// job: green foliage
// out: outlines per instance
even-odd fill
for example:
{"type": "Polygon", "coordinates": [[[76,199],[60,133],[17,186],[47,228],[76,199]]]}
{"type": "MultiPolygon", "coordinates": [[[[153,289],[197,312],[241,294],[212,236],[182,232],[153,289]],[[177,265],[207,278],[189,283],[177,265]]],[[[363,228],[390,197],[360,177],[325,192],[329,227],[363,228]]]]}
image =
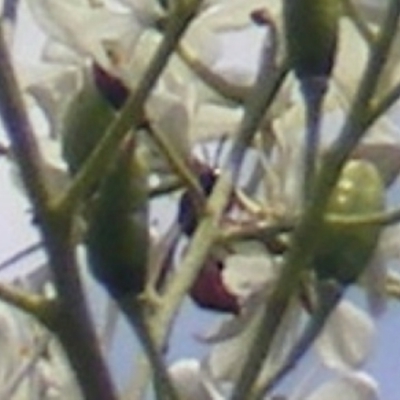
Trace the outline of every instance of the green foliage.
{"type": "MultiPolygon", "coordinates": [[[[326,222],[321,233],[319,246],[315,257],[314,264],[317,275],[320,279],[333,279],[344,285],[353,283],[360,275],[368,263],[375,249],[381,229],[381,225],[348,225],[331,222],[326,222]]],[[[379,172],[372,163],[362,160],[350,160],[344,167],[338,182],[331,195],[327,209],[328,213],[340,216],[367,216],[372,213],[379,212],[384,209],[384,197],[385,189],[379,172]]]]}
{"type": "Polygon", "coordinates": [[[285,31],[288,54],[294,70],[296,74],[300,79],[312,76],[329,76],[332,70],[336,48],[337,37],[340,8],[338,0],[284,0],[284,16],[286,32],[285,31]]]}
{"type": "Polygon", "coordinates": [[[118,158],[110,168],[101,185],[94,201],[93,209],[90,214],[87,236],[87,251],[90,268],[95,277],[105,286],[112,296],[118,299],[127,294],[139,294],[144,289],[148,256],[149,237],[147,222],[147,177],[135,151],[135,143],[130,139],[123,144],[118,158]]]}

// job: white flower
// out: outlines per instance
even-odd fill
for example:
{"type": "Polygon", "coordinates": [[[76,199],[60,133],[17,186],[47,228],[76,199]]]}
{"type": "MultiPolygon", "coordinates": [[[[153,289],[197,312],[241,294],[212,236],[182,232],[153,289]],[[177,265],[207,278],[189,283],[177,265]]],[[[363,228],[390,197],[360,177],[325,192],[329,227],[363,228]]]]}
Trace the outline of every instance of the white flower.
{"type": "MultiPolygon", "coordinates": [[[[33,339],[29,332],[28,320],[20,312],[15,310],[1,302],[0,305],[0,343],[2,358],[0,373],[0,389],[4,390],[9,380],[16,372],[23,361],[25,356],[33,346],[33,339]]],[[[34,373],[33,376],[28,378],[25,382],[17,388],[17,394],[23,398],[28,399],[29,393],[35,383],[34,373]]],[[[36,386],[36,391],[39,389],[36,386]]]]}
{"type": "MultiPolygon", "coordinates": [[[[201,339],[206,342],[213,345],[205,362],[211,377],[217,381],[235,381],[245,361],[249,347],[255,337],[257,325],[263,311],[263,301],[266,291],[271,291],[275,283],[280,264],[271,262],[271,258],[264,255],[238,255],[228,257],[223,273],[224,281],[227,289],[242,299],[242,312],[237,316],[229,317],[222,321],[214,330],[203,335],[201,339]]],[[[337,371],[345,371],[357,369],[363,366],[371,351],[375,330],[373,322],[367,314],[344,299],[334,311],[316,342],[318,352],[324,365],[328,368],[337,371]]],[[[273,375],[277,365],[283,364],[291,349],[296,342],[301,328],[304,324],[304,315],[300,302],[293,302],[286,315],[271,347],[271,351],[262,371],[262,375],[269,376],[273,375]]]]}
{"type": "Polygon", "coordinates": [[[72,395],[74,399],[80,400],[78,388],[70,368],[66,361],[64,354],[59,349],[55,351],[56,344],[49,337],[49,333],[45,332],[30,318],[13,308],[0,302],[0,347],[2,358],[0,365],[0,398],[14,398],[20,400],[40,400],[65,399],[72,395]],[[46,351],[46,358],[42,355],[46,351]]]}
{"type": "Polygon", "coordinates": [[[307,396],[305,400],[335,400],[339,398],[344,398],[347,400],[378,400],[379,396],[376,382],[368,375],[364,373],[350,373],[348,374],[344,374],[334,380],[326,382],[314,391],[311,395],[307,396]]]}
{"type": "Polygon", "coordinates": [[[81,400],[82,396],[78,384],[67,360],[65,354],[60,345],[57,341],[51,340],[48,346],[47,358],[42,358],[39,363],[38,366],[41,376],[41,382],[43,386],[43,400],[62,400],[70,398],[76,400],[81,400]]]}
{"type": "Polygon", "coordinates": [[[322,333],[316,341],[316,347],[325,365],[330,368],[337,370],[356,369],[362,366],[366,361],[367,357],[371,354],[372,346],[372,342],[375,336],[375,327],[373,322],[369,316],[358,307],[343,299],[338,305],[328,320],[322,333]]]}
{"type": "Polygon", "coordinates": [[[202,369],[200,363],[194,359],[190,359],[186,360],[181,360],[176,362],[169,368],[169,372],[176,388],[181,397],[188,400],[223,400],[224,398],[217,390],[202,369]]]}
{"type": "MultiPolygon", "coordinates": [[[[131,18],[131,13],[113,12],[103,6],[98,6],[94,7],[84,0],[77,0],[69,2],[65,2],[57,0],[47,0],[43,2],[29,1],[30,8],[36,20],[51,38],[47,45],[46,56],[51,59],[53,56],[49,46],[53,46],[55,40],[56,46],[54,49],[57,55],[61,45],[67,53],[76,52],[82,57],[94,57],[99,63],[105,67],[109,67],[111,61],[107,52],[107,43],[117,42],[122,36],[132,32],[136,25],[131,18]]],[[[79,58],[75,58],[79,63],[79,58]]]]}
{"type": "MultiPolygon", "coordinates": [[[[360,372],[348,372],[339,375],[319,385],[312,389],[305,390],[305,386],[309,387],[312,380],[313,376],[309,376],[298,386],[288,394],[282,397],[288,400],[336,400],[339,398],[343,398],[347,400],[378,400],[379,396],[377,384],[368,374],[360,372]]],[[[225,391],[210,377],[207,369],[202,363],[195,359],[182,359],[172,364],[169,369],[170,374],[177,389],[183,398],[190,400],[222,400],[230,398],[225,391]]],[[[273,399],[274,397],[269,396],[264,399],[273,399]]]]}

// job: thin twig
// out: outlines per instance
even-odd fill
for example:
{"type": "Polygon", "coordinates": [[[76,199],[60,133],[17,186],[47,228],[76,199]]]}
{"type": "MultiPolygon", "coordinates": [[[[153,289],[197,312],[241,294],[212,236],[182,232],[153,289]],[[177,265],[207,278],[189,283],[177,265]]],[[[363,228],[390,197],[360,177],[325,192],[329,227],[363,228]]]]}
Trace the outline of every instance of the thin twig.
{"type": "Polygon", "coordinates": [[[45,186],[44,174],[42,169],[43,163],[35,140],[35,136],[27,115],[10,59],[6,44],[4,38],[3,28],[0,23],[0,58],[1,62],[0,77],[0,111],[4,124],[7,133],[11,143],[12,152],[16,158],[21,175],[29,197],[38,217],[41,217],[47,213],[47,207],[49,196],[45,186]]]}
{"type": "Polygon", "coordinates": [[[211,70],[208,65],[199,60],[195,55],[188,47],[181,43],[177,50],[178,54],[186,64],[203,82],[209,86],[219,94],[229,100],[239,103],[244,103],[245,100],[250,92],[251,86],[240,85],[229,82],[222,76],[211,70]]]}
{"type": "Polygon", "coordinates": [[[7,41],[9,46],[11,47],[14,41],[15,33],[15,28],[17,23],[18,9],[20,1],[18,0],[5,0],[3,3],[3,8],[1,14],[1,22],[4,27],[7,41]]]}
{"type": "Polygon", "coordinates": [[[323,104],[328,87],[329,81],[329,77],[325,76],[313,76],[301,79],[301,91],[305,100],[306,112],[306,137],[305,144],[304,167],[303,197],[303,201],[307,202],[314,183],[317,167],[317,159],[320,143],[320,129],[322,117],[323,104]]]}
{"type": "MultiPolygon", "coordinates": [[[[158,309],[149,322],[151,331],[154,332],[154,336],[157,346],[163,347],[171,326],[172,321],[189,288],[197,275],[212,246],[216,242],[219,232],[218,223],[225,207],[232,189],[232,177],[226,173],[222,173],[217,182],[207,202],[206,209],[207,210],[193,236],[188,250],[180,268],[180,272],[170,282],[163,297],[162,307],[158,309]]],[[[245,151],[251,142],[256,131],[282,84],[288,70],[286,63],[272,71],[266,68],[260,68],[258,78],[246,103],[244,116],[231,149],[228,165],[235,165],[233,176],[239,171],[236,162],[240,164],[243,159],[245,151]]],[[[144,371],[142,380],[148,375],[144,371]]]]}
{"type": "Polygon", "coordinates": [[[180,398],[174,386],[170,377],[165,363],[163,359],[162,354],[152,337],[151,331],[146,321],[146,317],[143,312],[142,304],[138,303],[138,301],[129,297],[130,298],[124,298],[118,301],[118,305],[126,317],[130,325],[139,339],[149,361],[156,379],[154,384],[157,395],[159,399],[174,400],[179,400],[180,398]]]}
{"type": "MultiPolygon", "coordinates": [[[[172,280],[165,293],[165,301],[163,309],[155,319],[160,318],[160,322],[155,323],[160,338],[164,336],[165,329],[169,324],[171,319],[195,278],[211,247],[218,237],[218,222],[226,205],[231,189],[231,179],[229,174],[222,173],[207,203],[207,212],[200,223],[192,239],[187,253],[180,269],[179,276],[172,280]]],[[[268,107],[272,103],[287,71],[285,67],[281,67],[271,79],[271,75],[264,69],[260,70],[263,77],[258,79],[254,87],[254,91],[249,98],[246,111],[232,148],[228,163],[235,166],[232,174],[236,174],[242,161],[245,150],[249,144],[268,107]]]]}
{"type": "Polygon", "coordinates": [[[0,75],[0,110],[20,172],[36,217],[54,276],[54,280],[59,297],[57,305],[57,313],[46,314],[46,318],[41,318],[42,322],[55,332],[62,343],[87,400],[111,400],[116,399],[114,387],[107,369],[101,355],[94,330],[86,304],[81,284],[78,276],[75,256],[70,238],[70,224],[72,219],[71,214],[55,215],[49,205],[50,199],[42,169],[43,163],[39,153],[33,130],[29,122],[21,96],[4,39],[3,28],[0,23],[0,58],[1,62],[0,75]]]}
{"type": "Polygon", "coordinates": [[[177,175],[181,180],[184,185],[193,193],[193,197],[201,204],[204,202],[204,194],[203,190],[199,184],[198,181],[193,173],[188,167],[185,161],[177,152],[166,139],[161,131],[155,127],[148,130],[149,134],[159,147],[163,154],[167,159],[172,169],[177,175]]]}
{"type": "Polygon", "coordinates": [[[374,225],[389,225],[397,223],[400,221],[400,209],[398,208],[392,210],[384,212],[373,213],[365,216],[359,216],[353,215],[344,216],[332,214],[327,214],[325,218],[326,221],[333,224],[348,226],[357,225],[357,226],[374,225]]]}
{"type": "Polygon", "coordinates": [[[388,274],[385,285],[386,293],[391,297],[395,299],[400,300],[400,278],[396,276],[389,274],[388,274]]]}
{"type": "Polygon", "coordinates": [[[339,139],[335,144],[322,165],[311,199],[299,224],[293,235],[290,249],[287,255],[286,262],[273,292],[266,300],[267,305],[261,319],[258,334],[248,353],[248,357],[233,393],[232,400],[238,400],[247,399],[251,400],[261,398],[262,394],[253,392],[254,384],[264,361],[269,351],[274,337],[290,301],[297,291],[302,272],[309,266],[318,243],[318,233],[323,220],[324,211],[330,194],[340,173],[342,166],[364,133],[364,119],[369,110],[370,100],[375,90],[397,28],[397,24],[400,11],[400,0],[393,0],[386,17],[382,24],[381,32],[371,53],[366,70],[339,139]]]}
{"type": "Polygon", "coordinates": [[[367,23],[357,8],[354,4],[352,0],[341,0],[343,6],[346,13],[350,18],[361,35],[364,38],[370,48],[375,42],[376,37],[369,27],[367,23]]]}
{"type": "MultiPolygon", "coordinates": [[[[100,345],[94,327],[92,318],[86,305],[86,301],[78,270],[74,249],[65,233],[61,230],[50,227],[53,235],[47,246],[50,260],[57,260],[52,269],[54,274],[54,281],[58,294],[57,302],[58,312],[46,325],[58,338],[65,350],[66,354],[86,400],[117,400],[116,390],[102,355],[100,345]]],[[[60,226],[65,227],[65,223],[60,226]]]]}
{"type": "MultiPolygon", "coordinates": [[[[288,70],[286,62],[275,69],[264,68],[268,62],[264,61],[260,67],[258,76],[245,105],[245,112],[229,155],[227,165],[234,166],[232,174],[222,173],[219,178],[206,204],[206,212],[200,222],[193,236],[185,257],[180,268],[179,274],[172,278],[166,289],[161,306],[148,322],[156,344],[159,348],[163,348],[169,332],[172,321],[188,290],[202,266],[212,246],[216,242],[219,233],[218,224],[229,198],[232,188],[232,176],[237,174],[246,150],[250,143],[267,110],[271,105],[285,78],[288,70]]],[[[149,370],[141,369],[141,380],[147,380],[149,370]]],[[[135,387],[128,388],[126,398],[131,399],[131,393],[134,393],[135,387]]],[[[266,58],[271,55],[267,53],[266,58]]],[[[137,381],[133,383],[137,385],[137,381]]]]}
{"type": "Polygon", "coordinates": [[[112,160],[116,153],[120,142],[128,131],[135,128],[141,121],[143,107],[151,91],[165,67],[169,58],[175,49],[180,38],[190,22],[201,0],[196,0],[191,2],[190,6],[182,6],[182,10],[177,10],[176,14],[172,14],[169,19],[164,37],[158,49],[138,86],[128,98],[120,112],[108,128],[106,133],[87,161],[76,176],[69,189],[65,195],[58,201],[56,207],[62,209],[72,209],[78,205],[80,201],[88,192],[94,183],[100,179],[108,165],[112,160]]]}
{"type": "Polygon", "coordinates": [[[379,99],[374,101],[372,105],[371,104],[371,109],[369,114],[365,122],[368,128],[370,126],[390,108],[396,103],[400,96],[400,83],[398,83],[385,95],[379,99]]]}
{"type": "Polygon", "coordinates": [[[0,263],[0,270],[6,269],[6,268],[15,264],[21,260],[41,249],[43,247],[43,243],[41,242],[37,242],[19,251],[11,256],[0,263]]]}
{"type": "MultiPolygon", "coordinates": [[[[268,378],[257,383],[257,387],[255,390],[259,392],[259,397],[262,398],[264,393],[269,392],[277,386],[285,376],[289,372],[295,368],[303,355],[309,350],[315,340],[319,335],[343,296],[343,288],[333,287],[328,290],[320,290],[318,304],[306,326],[298,339],[295,343],[289,354],[283,364],[268,378]]],[[[323,287],[320,289],[329,289],[323,287]]]]}
{"type": "Polygon", "coordinates": [[[162,178],[158,184],[150,186],[149,190],[149,194],[151,198],[159,196],[161,196],[169,194],[182,188],[182,182],[177,177],[167,175],[169,176],[162,176],[162,178]]]}
{"type": "Polygon", "coordinates": [[[42,296],[26,292],[6,284],[0,283],[0,299],[5,302],[13,306],[18,308],[43,322],[47,322],[49,318],[52,318],[52,316],[56,310],[54,302],[51,301],[42,296]]]}

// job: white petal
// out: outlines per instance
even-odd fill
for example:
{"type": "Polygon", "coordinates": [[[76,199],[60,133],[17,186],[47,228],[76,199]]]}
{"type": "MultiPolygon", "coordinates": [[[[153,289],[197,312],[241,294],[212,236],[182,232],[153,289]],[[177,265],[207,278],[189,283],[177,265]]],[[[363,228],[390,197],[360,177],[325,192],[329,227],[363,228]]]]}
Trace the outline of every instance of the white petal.
{"type": "Polygon", "coordinates": [[[373,338],[375,333],[375,327],[370,317],[363,311],[349,302],[344,300],[338,306],[329,319],[323,331],[316,342],[317,348],[324,364],[330,368],[341,370],[346,370],[359,367],[365,362],[371,351],[373,338]]]}
{"type": "Polygon", "coordinates": [[[266,2],[265,0],[249,0],[245,1],[241,0],[230,0],[232,1],[219,2],[213,6],[211,6],[199,17],[203,22],[209,25],[210,29],[217,31],[225,31],[243,29],[253,24],[250,17],[251,12],[260,9],[266,8],[273,18],[276,19],[281,11],[281,2],[276,0],[270,0],[266,2]]]}
{"type": "Polygon", "coordinates": [[[223,271],[223,280],[228,290],[241,298],[246,298],[258,292],[267,284],[272,285],[276,279],[277,269],[274,265],[271,258],[265,254],[252,255],[235,254],[226,258],[225,267],[223,271]]]}
{"type": "Polygon", "coordinates": [[[199,361],[194,359],[189,359],[185,360],[181,360],[173,364],[169,369],[173,382],[179,393],[183,399],[198,400],[223,400],[224,398],[210,382],[202,371],[199,361]]]}
{"type": "Polygon", "coordinates": [[[154,0],[118,0],[123,4],[131,8],[132,11],[139,20],[144,21],[152,22],[159,18],[164,14],[163,10],[158,1],[154,0]]]}
{"type": "Polygon", "coordinates": [[[237,334],[231,338],[215,345],[212,349],[205,361],[207,367],[213,380],[220,382],[229,381],[235,381],[242,368],[244,363],[247,359],[249,346],[253,342],[258,324],[261,316],[262,307],[258,307],[257,312],[253,314],[251,319],[247,320],[246,324],[242,325],[241,330],[237,332],[237,334]]]}
{"type": "Polygon", "coordinates": [[[254,316],[258,311],[260,304],[260,300],[259,296],[254,296],[247,300],[243,306],[239,316],[230,316],[225,318],[205,333],[197,336],[200,341],[210,344],[217,344],[220,342],[235,338],[237,336],[251,323],[254,316]]]}
{"type": "Polygon", "coordinates": [[[76,400],[81,400],[82,396],[80,391],[79,386],[62,349],[60,345],[55,340],[51,340],[48,352],[48,357],[42,360],[41,364],[39,365],[42,384],[48,399],[66,399],[68,398],[76,400]]]}
{"type": "Polygon", "coordinates": [[[38,333],[32,320],[18,310],[1,302],[0,305],[0,353],[2,356],[0,366],[0,394],[1,398],[6,397],[2,390],[7,391],[7,398],[11,397],[8,391],[12,391],[13,397],[22,400],[38,399],[40,391],[36,368],[29,369],[24,377],[23,381],[13,388],[10,384],[16,377],[16,374],[21,372],[21,365],[28,361],[32,350],[35,346],[34,335],[38,333]]]}
{"type": "Polygon", "coordinates": [[[230,136],[234,134],[242,117],[243,111],[241,108],[232,108],[209,104],[204,104],[200,106],[194,118],[191,129],[190,136],[193,141],[199,141],[217,138],[224,136],[230,136]]]}
{"type": "Polygon", "coordinates": [[[376,252],[362,276],[361,281],[365,289],[369,310],[373,316],[380,316],[386,309],[386,302],[387,298],[386,291],[386,281],[387,275],[386,264],[386,260],[383,254],[379,252],[376,252]]]}
{"type": "Polygon", "coordinates": [[[347,100],[352,99],[361,77],[365,67],[368,56],[368,49],[366,44],[352,22],[344,18],[341,20],[340,27],[339,46],[333,73],[335,83],[347,100]]]}
{"type": "Polygon", "coordinates": [[[371,377],[364,373],[351,373],[333,381],[330,381],[322,385],[309,396],[305,400],[336,400],[340,399],[353,400],[377,400],[379,397],[376,382],[371,377]]]}
{"type": "Polygon", "coordinates": [[[175,94],[175,92],[169,92],[166,90],[159,90],[149,100],[146,107],[150,121],[154,128],[158,130],[168,142],[175,151],[185,159],[190,155],[189,130],[191,118],[193,112],[192,107],[194,94],[187,90],[183,98],[175,94]]]}
{"type": "Polygon", "coordinates": [[[390,226],[384,229],[382,233],[380,238],[377,252],[381,253],[383,257],[385,257],[386,261],[393,260],[400,260],[400,227],[397,223],[396,225],[390,226]]]}
{"type": "Polygon", "coordinates": [[[83,55],[95,57],[99,63],[105,66],[109,66],[109,58],[104,44],[108,41],[116,41],[131,32],[132,28],[135,24],[130,15],[112,12],[102,7],[93,8],[81,2],[66,2],[58,0],[44,0],[40,2],[29,0],[29,5],[36,20],[44,30],[52,39],[63,43],[83,55]]]}

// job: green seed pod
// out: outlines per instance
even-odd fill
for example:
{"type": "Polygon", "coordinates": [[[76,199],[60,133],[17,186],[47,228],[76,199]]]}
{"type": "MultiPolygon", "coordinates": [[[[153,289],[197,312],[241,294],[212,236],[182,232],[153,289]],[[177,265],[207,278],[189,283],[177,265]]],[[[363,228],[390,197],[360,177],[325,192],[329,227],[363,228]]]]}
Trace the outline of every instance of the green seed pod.
{"type": "Polygon", "coordinates": [[[340,0],[284,0],[284,19],[287,49],[289,58],[293,68],[299,79],[307,78],[311,76],[329,76],[333,66],[336,49],[338,29],[338,23],[340,12],[340,0]]]}
{"type": "Polygon", "coordinates": [[[63,121],[62,134],[63,156],[69,167],[71,173],[74,174],[79,170],[101,138],[114,116],[114,111],[111,105],[98,90],[92,77],[89,73],[84,76],[84,82],[81,89],[70,102],[66,110],[63,121]]]}
{"type": "MultiPolygon", "coordinates": [[[[321,232],[320,244],[316,254],[314,266],[317,276],[321,279],[333,279],[344,285],[353,283],[360,275],[367,265],[375,249],[381,229],[380,225],[345,225],[332,222],[325,222],[321,232]]],[[[329,214],[341,216],[367,216],[372,213],[383,211],[385,202],[384,196],[385,192],[384,185],[377,169],[372,163],[362,160],[350,160],[344,167],[337,184],[331,195],[327,208],[329,214]]]]}
{"type": "Polygon", "coordinates": [[[87,236],[87,254],[90,268],[93,274],[117,300],[128,294],[136,295],[142,292],[145,286],[148,259],[149,237],[147,221],[147,176],[140,162],[136,153],[135,145],[131,139],[124,143],[119,156],[103,180],[98,191],[89,220],[87,236]]]}

